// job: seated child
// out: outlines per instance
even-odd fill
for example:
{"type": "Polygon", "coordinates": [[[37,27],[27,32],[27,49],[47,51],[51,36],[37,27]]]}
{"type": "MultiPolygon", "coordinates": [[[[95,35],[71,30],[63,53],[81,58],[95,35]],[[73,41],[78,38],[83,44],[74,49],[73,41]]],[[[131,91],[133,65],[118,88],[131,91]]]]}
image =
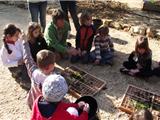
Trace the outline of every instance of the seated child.
{"type": "Polygon", "coordinates": [[[43,34],[42,34],[40,25],[39,24],[35,22],[31,22],[29,25],[28,29],[28,33],[27,35],[28,39],[27,39],[29,43],[30,48],[32,56],[34,60],[35,62],[36,60],[36,55],[40,50],[47,49],[47,45],[45,39],[43,38],[43,34]]]}
{"type": "Polygon", "coordinates": [[[130,55],[127,62],[126,60],[123,64],[124,68],[121,68],[120,71],[121,72],[125,74],[132,75],[130,76],[144,77],[148,77],[152,75],[151,64],[152,66],[152,52],[149,47],[148,39],[146,37],[142,37],[142,36],[137,39],[135,47],[135,51],[133,51],[130,55]]]}
{"type": "Polygon", "coordinates": [[[81,24],[80,28],[77,32],[76,37],[76,48],[78,51],[77,55],[73,55],[71,58],[71,62],[74,63],[79,61],[77,60],[81,60],[82,63],[88,63],[89,61],[89,57],[90,51],[92,47],[93,38],[94,38],[95,31],[92,24],[92,18],[91,14],[87,12],[83,12],[80,18],[80,22],[81,24]]]}
{"type": "Polygon", "coordinates": [[[45,30],[44,35],[46,42],[49,47],[49,49],[54,52],[55,52],[56,57],[56,61],[60,60],[62,58],[69,58],[67,57],[77,53],[77,50],[74,48],[70,46],[68,46],[67,42],[67,38],[69,29],[69,25],[67,21],[65,21],[64,15],[63,11],[59,9],[55,9],[53,12],[52,17],[52,21],[46,26],[45,30]]]}
{"type": "Polygon", "coordinates": [[[4,66],[8,67],[9,71],[11,72],[12,76],[13,77],[19,82],[22,87],[26,89],[30,89],[30,79],[28,75],[27,70],[24,63],[23,58],[23,54],[22,39],[20,37],[21,32],[20,29],[13,24],[9,24],[4,28],[3,37],[3,43],[2,47],[0,51],[0,57],[4,66]]]}
{"type": "Polygon", "coordinates": [[[107,26],[103,25],[98,29],[98,33],[95,37],[95,41],[94,42],[95,46],[95,50],[91,53],[91,57],[92,61],[94,61],[95,64],[107,64],[112,65],[113,63],[113,58],[114,54],[113,53],[114,49],[113,48],[114,46],[110,36],[109,35],[109,28],[107,26]]]}
{"type": "Polygon", "coordinates": [[[152,114],[149,110],[145,109],[143,110],[139,110],[133,113],[129,119],[130,120],[153,120],[153,118],[152,114]]]}
{"type": "Polygon", "coordinates": [[[159,61],[159,66],[153,69],[153,75],[158,76],[156,77],[160,77],[160,63],[159,61]]]}
{"type": "Polygon", "coordinates": [[[51,74],[54,74],[54,71],[55,57],[54,53],[48,50],[42,50],[37,53],[37,66],[35,63],[31,55],[29,46],[28,42],[24,42],[23,45],[24,52],[24,56],[23,58],[27,68],[29,75],[31,79],[31,88],[27,96],[27,100],[28,106],[29,106],[31,110],[32,108],[33,103],[38,96],[42,94],[41,90],[42,86],[43,83],[46,77],[51,74]]]}
{"type": "Polygon", "coordinates": [[[49,75],[45,80],[42,86],[42,96],[39,96],[34,103],[34,107],[33,105],[31,120],[43,120],[47,119],[54,120],[88,120],[88,116],[89,106],[88,104],[83,104],[83,112],[79,115],[78,116],[74,114],[74,115],[68,112],[67,110],[71,107],[76,108],[76,109],[80,108],[82,104],[68,103],[64,103],[62,100],[67,93],[68,91],[68,86],[65,80],[61,75],[56,75],[56,74],[54,75],[49,75]]]}

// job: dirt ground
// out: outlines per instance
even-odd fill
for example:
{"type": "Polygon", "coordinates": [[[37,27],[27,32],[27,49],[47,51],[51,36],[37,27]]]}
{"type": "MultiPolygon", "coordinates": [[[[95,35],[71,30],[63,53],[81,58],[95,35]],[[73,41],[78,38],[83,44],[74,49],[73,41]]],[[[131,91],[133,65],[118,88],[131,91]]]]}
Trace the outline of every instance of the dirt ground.
{"type": "MultiPolygon", "coordinates": [[[[128,33],[122,31],[118,31],[114,29],[110,29],[110,34],[113,39],[115,47],[115,57],[113,66],[99,66],[87,65],[75,64],[79,67],[107,82],[107,89],[102,91],[95,96],[99,104],[101,120],[127,120],[128,115],[122,112],[117,109],[118,105],[120,105],[122,98],[126,89],[129,84],[132,84],[145,89],[159,94],[160,92],[159,85],[160,87],[160,82],[158,78],[154,77],[144,80],[123,75],[119,72],[119,68],[120,68],[123,61],[127,59],[128,55],[134,48],[136,37],[133,37],[128,33]]],[[[11,76],[7,68],[3,67],[0,62],[0,82],[0,120],[29,120],[31,111],[28,108],[26,104],[26,97],[27,91],[23,90],[15,81],[11,76]]],[[[3,32],[2,29],[6,23],[14,23],[16,24],[26,31],[26,27],[29,21],[29,14],[27,10],[20,9],[13,6],[0,5],[0,36],[3,32]]],[[[153,52],[153,66],[156,66],[158,61],[160,60],[160,42],[153,40],[149,40],[150,46],[153,52]]],[[[71,65],[68,61],[61,61],[60,63],[63,67],[71,65]]],[[[76,99],[69,95],[65,97],[72,102],[76,99]]],[[[72,23],[72,33],[75,34],[74,29],[72,23]]],[[[47,15],[47,21],[50,21],[50,17],[47,15]]],[[[73,44],[74,42],[73,38],[70,40],[73,44]]]]}

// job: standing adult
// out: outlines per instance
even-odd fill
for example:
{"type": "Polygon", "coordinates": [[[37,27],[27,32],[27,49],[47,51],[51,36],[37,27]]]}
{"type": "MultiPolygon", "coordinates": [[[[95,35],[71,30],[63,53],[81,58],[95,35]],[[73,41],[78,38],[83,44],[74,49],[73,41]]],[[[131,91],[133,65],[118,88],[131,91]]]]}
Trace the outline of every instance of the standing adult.
{"type": "Polygon", "coordinates": [[[26,0],[28,1],[28,5],[31,16],[32,22],[37,22],[38,24],[38,18],[40,18],[40,22],[41,26],[43,29],[42,29],[44,33],[44,30],[46,26],[46,12],[47,4],[47,0],[26,0]]]}
{"type": "MultiPolygon", "coordinates": [[[[73,20],[74,24],[75,27],[78,32],[79,26],[80,28],[79,20],[77,16],[77,10],[76,1],[75,0],[69,1],[64,1],[60,0],[60,4],[63,11],[65,15],[65,20],[67,20],[69,24],[68,11],[69,11],[73,20]]],[[[71,32],[71,27],[69,29],[71,32]]]]}

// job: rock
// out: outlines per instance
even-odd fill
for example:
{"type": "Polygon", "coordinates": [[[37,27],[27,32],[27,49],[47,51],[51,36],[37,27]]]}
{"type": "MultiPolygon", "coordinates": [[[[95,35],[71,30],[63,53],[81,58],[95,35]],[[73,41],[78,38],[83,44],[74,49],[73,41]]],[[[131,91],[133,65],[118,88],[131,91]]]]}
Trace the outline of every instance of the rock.
{"type": "Polygon", "coordinates": [[[146,31],[146,36],[150,38],[154,38],[155,34],[156,34],[156,30],[154,28],[148,27],[146,31]]]}
{"type": "Polygon", "coordinates": [[[122,29],[122,27],[120,23],[118,22],[112,22],[109,24],[109,28],[110,27],[114,28],[118,30],[122,29]]]}
{"type": "Polygon", "coordinates": [[[111,22],[113,22],[113,20],[111,19],[105,19],[104,21],[104,25],[110,26],[111,22]]]}
{"type": "Polygon", "coordinates": [[[132,26],[130,30],[131,34],[134,34],[145,35],[146,31],[146,27],[144,26],[132,26]]]}

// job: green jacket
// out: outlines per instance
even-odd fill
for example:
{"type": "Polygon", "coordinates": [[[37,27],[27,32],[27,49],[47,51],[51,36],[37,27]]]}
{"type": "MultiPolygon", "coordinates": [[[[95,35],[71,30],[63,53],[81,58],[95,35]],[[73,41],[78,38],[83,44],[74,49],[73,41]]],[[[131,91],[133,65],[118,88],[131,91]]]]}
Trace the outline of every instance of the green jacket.
{"type": "Polygon", "coordinates": [[[66,43],[68,42],[66,42],[68,34],[69,29],[69,25],[67,21],[65,21],[64,26],[63,28],[58,30],[56,26],[53,22],[51,22],[46,26],[44,34],[44,39],[45,37],[46,42],[50,48],[54,48],[57,52],[64,53],[67,51],[67,45],[66,43]],[[59,34],[61,34],[61,38],[60,39],[59,34]]]}

